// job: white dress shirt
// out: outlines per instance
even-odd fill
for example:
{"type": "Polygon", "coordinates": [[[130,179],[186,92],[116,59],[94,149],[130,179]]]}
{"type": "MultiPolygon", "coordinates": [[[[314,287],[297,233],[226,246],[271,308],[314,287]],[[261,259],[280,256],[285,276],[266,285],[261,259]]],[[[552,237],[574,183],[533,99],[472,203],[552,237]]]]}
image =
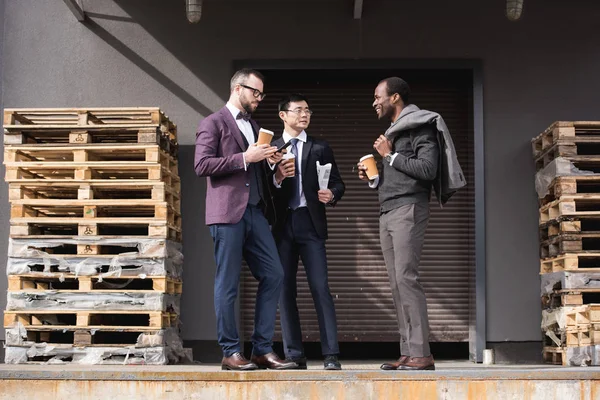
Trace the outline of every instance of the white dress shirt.
{"type": "MultiPolygon", "coordinates": [[[[299,207],[306,207],[307,205],[306,199],[304,195],[302,183],[302,156],[303,146],[307,139],[307,135],[304,130],[296,137],[298,140],[296,144],[297,150],[297,163],[296,176],[298,177],[297,182],[299,186],[300,200],[299,207]]],[[[282,137],[285,143],[289,142],[294,137],[284,131],[282,137]]],[[[280,188],[281,186],[277,184],[275,177],[273,175],[273,181],[276,188],[280,188]]],[[[288,153],[292,152],[290,145],[287,149],[288,153]]]]}
{"type": "MultiPolygon", "coordinates": [[[[238,113],[243,112],[229,102],[227,102],[226,106],[231,113],[237,125],[245,137],[249,146],[255,143],[254,133],[250,122],[243,119],[237,119],[238,113]]],[[[244,167],[247,171],[247,164],[245,158],[245,154],[243,154],[244,167]]]]}

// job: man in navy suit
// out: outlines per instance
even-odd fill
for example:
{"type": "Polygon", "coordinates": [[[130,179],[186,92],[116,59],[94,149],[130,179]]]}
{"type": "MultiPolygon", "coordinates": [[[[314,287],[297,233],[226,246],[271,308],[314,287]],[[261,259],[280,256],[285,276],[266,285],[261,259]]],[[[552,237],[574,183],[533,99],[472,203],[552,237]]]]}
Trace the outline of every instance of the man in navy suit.
{"type": "Polygon", "coordinates": [[[214,295],[218,340],[223,352],[222,370],[249,370],[259,368],[286,369],[296,367],[295,363],[282,361],[273,351],[272,347],[278,300],[281,290],[283,271],[269,226],[274,220],[274,211],[267,174],[271,177],[273,172],[267,169],[266,158],[273,164],[281,160],[281,155],[275,155],[276,147],[267,145],[255,145],[259,127],[250,117],[265,96],[263,86],[264,77],[258,72],[246,68],[235,73],[230,82],[230,97],[226,106],[202,120],[196,134],[195,169],[197,176],[207,176],[206,221],[213,239],[216,268],[214,295]],[[247,360],[242,353],[236,323],[235,308],[243,256],[253,275],[259,282],[256,302],[254,331],[252,336],[253,352],[251,360],[247,360]]]}
{"type": "Polygon", "coordinates": [[[294,160],[284,160],[278,166],[272,180],[276,215],[276,221],[273,230],[284,272],[284,277],[280,303],[280,313],[286,361],[294,362],[302,369],[306,369],[306,360],[302,343],[302,336],[296,299],[297,295],[296,277],[298,266],[298,257],[302,259],[317,314],[325,370],[340,370],[341,366],[338,359],[339,349],[337,335],[336,315],[333,300],[329,289],[325,243],[327,238],[326,205],[334,206],[343,196],[345,187],[340,175],[331,149],[325,141],[308,136],[305,130],[309,125],[312,112],[305,97],[297,93],[283,99],[279,104],[279,116],[284,124],[283,136],[272,143],[277,146],[292,141],[287,151],[295,156],[294,160]],[[327,189],[319,188],[316,162],[322,165],[331,163],[331,172],[327,189]]]}

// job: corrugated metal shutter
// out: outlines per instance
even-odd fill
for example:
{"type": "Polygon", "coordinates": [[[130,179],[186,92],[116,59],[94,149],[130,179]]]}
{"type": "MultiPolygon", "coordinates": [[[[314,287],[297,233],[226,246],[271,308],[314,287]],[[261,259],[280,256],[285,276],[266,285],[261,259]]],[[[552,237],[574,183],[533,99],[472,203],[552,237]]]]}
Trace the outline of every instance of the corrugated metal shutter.
{"type": "MultiPolygon", "coordinates": [[[[332,147],[346,186],[346,194],[336,208],[328,210],[330,238],[327,243],[330,285],[337,311],[339,340],[345,342],[364,341],[373,342],[398,340],[397,325],[386,271],[379,244],[377,194],[356,177],[355,164],[361,156],[371,152],[373,140],[390,124],[386,121],[378,121],[371,106],[374,88],[380,79],[394,75],[403,76],[412,86],[414,103],[423,108],[439,112],[444,118],[453,136],[461,164],[468,181],[468,187],[456,194],[442,210],[433,198],[431,204],[431,219],[427,230],[420,270],[427,297],[431,330],[431,341],[442,342],[469,341],[470,312],[474,308],[472,292],[474,276],[474,191],[472,109],[472,75],[467,71],[310,71],[265,71],[267,97],[253,116],[262,126],[275,131],[278,137],[283,130],[276,110],[279,99],[289,92],[300,92],[307,96],[314,113],[308,134],[327,140],[332,147]]],[[[319,341],[317,318],[302,266],[298,274],[298,302],[305,341],[319,341]]],[[[242,279],[241,292],[242,336],[249,341],[253,327],[255,296],[257,284],[246,268],[242,279]]],[[[278,324],[276,341],[281,337],[278,324]]]]}

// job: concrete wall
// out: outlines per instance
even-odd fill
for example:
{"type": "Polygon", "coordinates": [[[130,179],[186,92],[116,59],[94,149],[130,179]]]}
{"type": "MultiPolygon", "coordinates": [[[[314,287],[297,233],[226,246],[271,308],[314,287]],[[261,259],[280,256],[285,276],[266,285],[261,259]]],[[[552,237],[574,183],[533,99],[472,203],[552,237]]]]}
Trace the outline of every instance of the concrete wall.
{"type": "MultiPolygon", "coordinates": [[[[0,265],[6,265],[7,247],[7,240],[9,228],[8,222],[9,218],[8,213],[9,211],[5,200],[2,200],[0,204],[0,265]]],[[[3,84],[4,36],[4,0],[0,0],[0,109],[3,109],[3,84]]],[[[7,199],[8,192],[7,186],[1,178],[0,181],[0,199],[7,199]]],[[[0,293],[5,293],[7,286],[7,279],[5,273],[0,273],[0,293]]],[[[4,352],[3,347],[0,343],[0,360],[4,360],[4,352]]],[[[3,164],[0,164],[0,176],[4,177],[5,171],[3,164]]],[[[0,296],[0,305],[4,310],[5,300],[4,296],[0,296]]],[[[5,334],[4,330],[0,328],[0,341],[4,340],[5,334]]],[[[3,141],[0,141],[0,151],[3,151],[3,141]]]]}
{"type": "MultiPolygon", "coordinates": [[[[433,66],[444,66],[440,59],[480,59],[483,65],[485,142],[487,285],[487,338],[488,342],[540,340],[537,210],[533,182],[534,172],[529,140],[555,120],[600,120],[597,95],[600,91],[600,33],[597,29],[600,6],[591,1],[572,1],[567,9],[559,0],[526,0],[523,20],[513,24],[504,17],[503,2],[423,0],[417,2],[365,1],[362,21],[353,21],[351,1],[205,1],[203,19],[197,26],[186,23],[183,1],[145,0],[97,0],[84,2],[90,21],[81,25],[60,0],[6,0],[3,103],[10,107],[159,105],[180,126],[181,160],[186,266],[183,314],[185,339],[208,340],[216,338],[212,302],[212,278],[214,271],[210,237],[203,223],[204,183],[192,174],[194,131],[200,118],[221,107],[228,96],[228,82],[235,60],[312,59],[430,59],[433,66]]],[[[4,256],[8,219],[6,201],[0,208],[0,256],[4,256]]]]}

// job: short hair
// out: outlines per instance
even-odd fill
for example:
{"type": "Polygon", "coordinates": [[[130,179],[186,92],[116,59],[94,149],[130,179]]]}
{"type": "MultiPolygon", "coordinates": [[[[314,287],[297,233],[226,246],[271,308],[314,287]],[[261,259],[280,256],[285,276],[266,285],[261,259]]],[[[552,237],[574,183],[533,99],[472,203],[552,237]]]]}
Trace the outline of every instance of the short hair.
{"type": "Polygon", "coordinates": [[[290,103],[293,102],[297,102],[304,101],[308,104],[309,103],[307,98],[303,95],[298,93],[295,93],[288,95],[280,100],[278,104],[278,111],[284,111],[288,109],[290,103]]]}
{"type": "Polygon", "coordinates": [[[265,79],[263,75],[259,72],[255,70],[248,68],[244,68],[239,70],[235,73],[231,79],[230,84],[230,92],[234,92],[233,91],[236,85],[241,84],[245,84],[249,77],[253,75],[259,79],[264,83],[265,79]]]}
{"type": "Polygon", "coordinates": [[[407,82],[402,79],[398,77],[390,77],[382,80],[380,83],[386,83],[387,91],[388,96],[392,96],[394,93],[398,93],[402,100],[405,105],[409,103],[411,92],[410,88],[407,82]]]}

